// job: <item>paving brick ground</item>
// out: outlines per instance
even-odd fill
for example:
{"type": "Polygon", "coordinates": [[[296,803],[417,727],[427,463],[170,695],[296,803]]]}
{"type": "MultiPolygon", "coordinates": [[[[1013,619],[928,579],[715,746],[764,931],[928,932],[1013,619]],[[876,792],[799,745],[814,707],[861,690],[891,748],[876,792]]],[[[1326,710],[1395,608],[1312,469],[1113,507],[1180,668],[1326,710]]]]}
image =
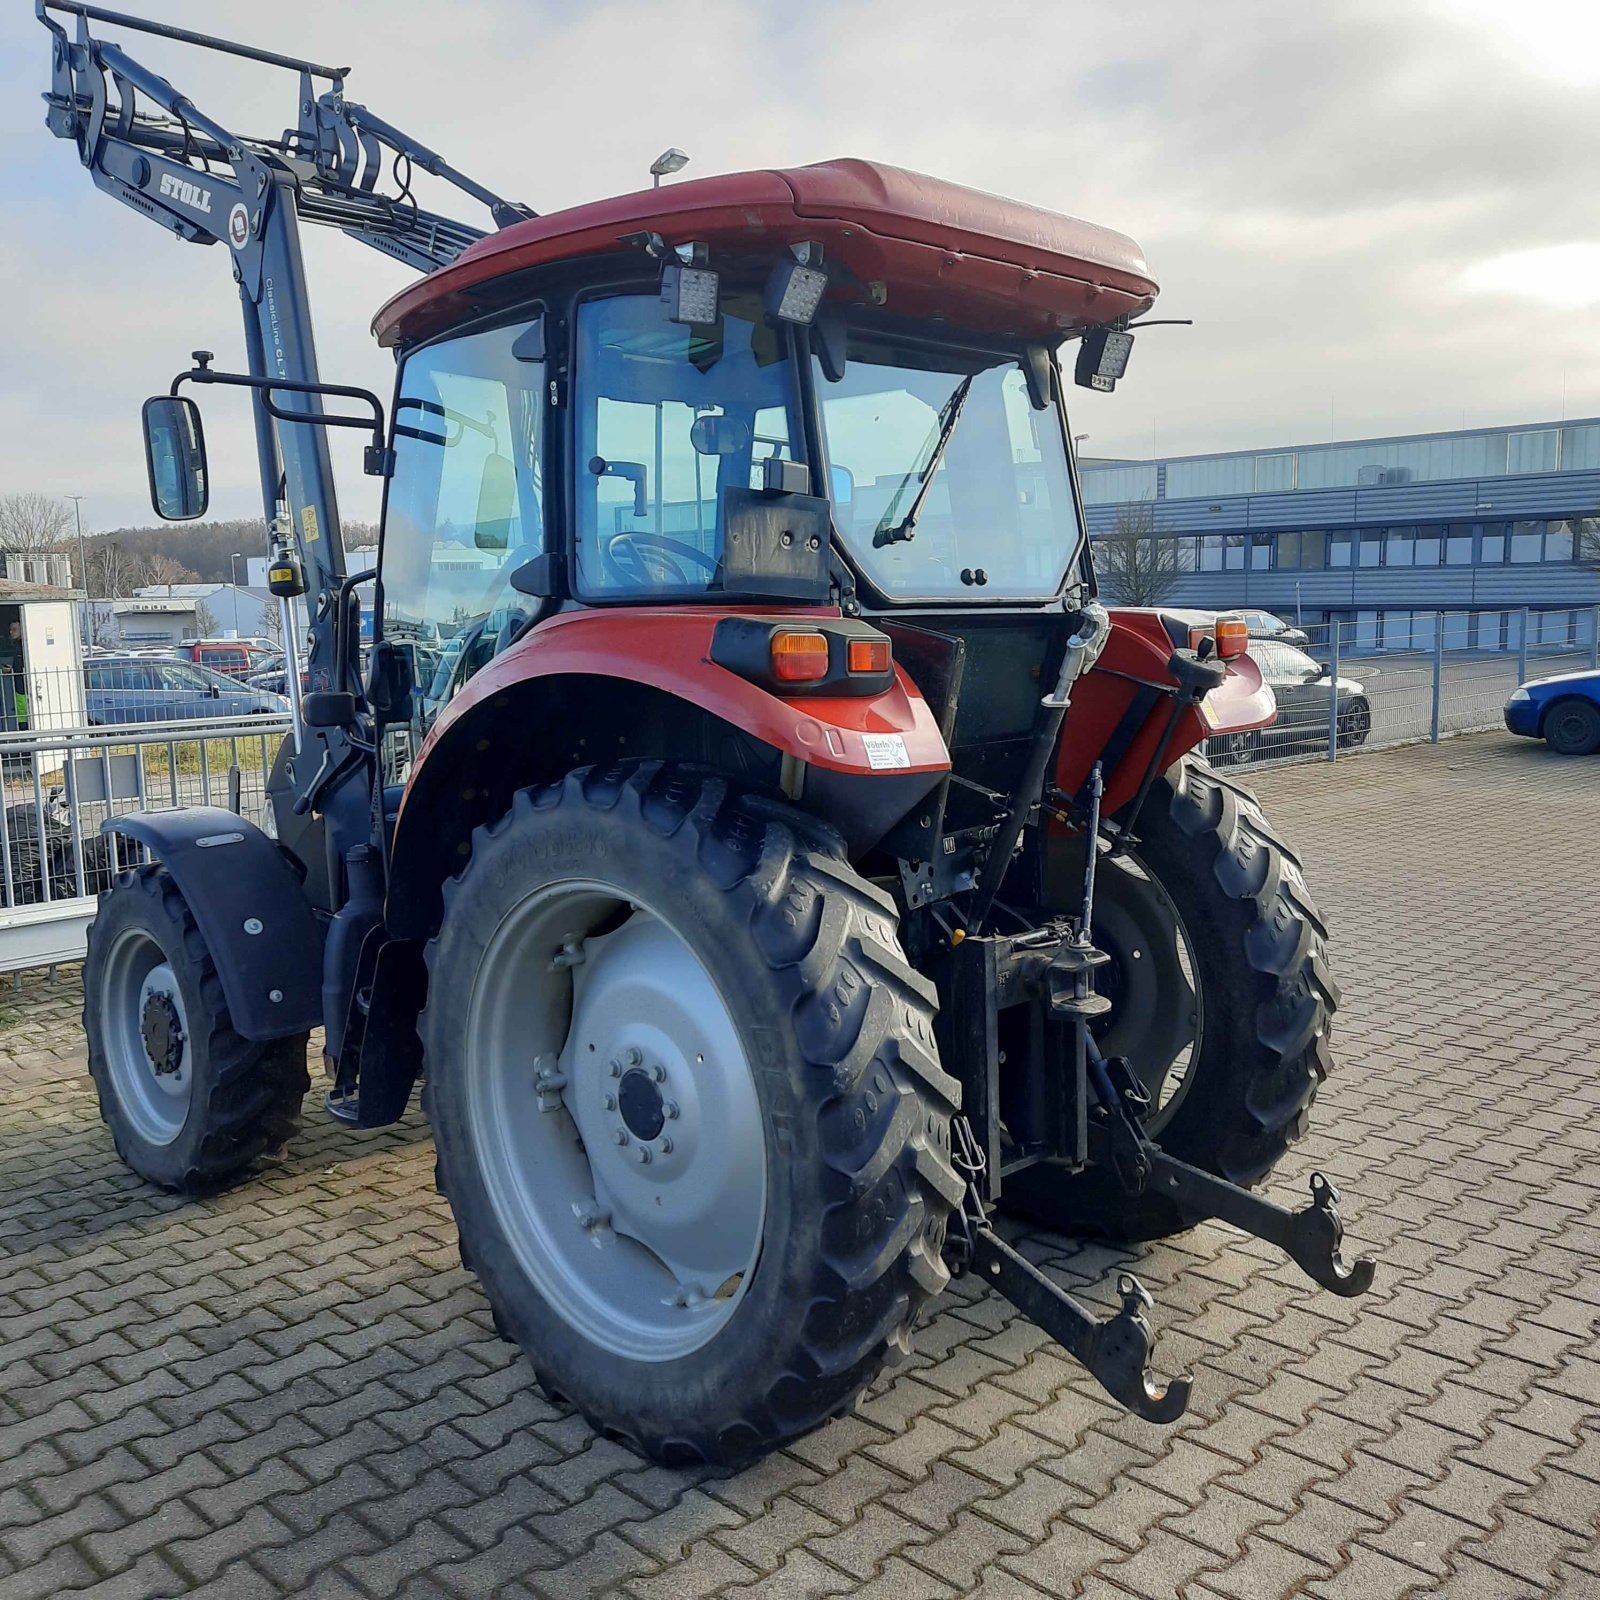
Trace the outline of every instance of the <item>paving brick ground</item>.
{"type": "MultiPolygon", "coordinates": [[[[1195,1367],[1196,1405],[1169,1431],[1124,1417],[1008,1305],[962,1286],[920,1332],[919,1351],[845,1420],[740,1475],[680,1474],[645,1464],[536,1394],[524,1364],[498,1341],[431,1182],[432,1152],[424,1126],[350,1137],[314,1112],[281,1166],[236,1192],[199,1205],[160,1197],[117,1165],[84,1076],[75,975],[0,1000],[0,1600],[62,1595],[571,1596],[1132,1596],[1210,1599],[1600,1596],[1600,765],[1561,763],[1531,744],[1491,735],[1260,775],[1270,813],[1303,848],[1334,929],[1345,998],[1337,1035],[1343,1074],[1322,1096],[1314,1131],[1273,1182],[1294,1203],[1315,1164],[1343,1185],[1352,1237],[1382,1257],[1376,1292],[1354,1306],[1314,1290],[1269,1250],[1214,1225],[1135,1257],[1156,1298],[1163,1364],[1195,1367]]],[[[1028,1234],[1031,1253],[1094,1285],[1127,1256],[1028,1234]]]]}

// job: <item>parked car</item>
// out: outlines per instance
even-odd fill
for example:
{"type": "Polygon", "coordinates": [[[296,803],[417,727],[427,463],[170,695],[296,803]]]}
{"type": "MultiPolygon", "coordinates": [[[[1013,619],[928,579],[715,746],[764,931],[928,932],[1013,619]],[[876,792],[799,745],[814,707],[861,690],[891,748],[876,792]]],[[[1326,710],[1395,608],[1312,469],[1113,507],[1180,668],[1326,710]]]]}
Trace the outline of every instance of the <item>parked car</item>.
{"type": "Polygon", "coordinates": [[[282,652],[263,642],[247,639],[205,639],[185,642],[180,648],[183,658],[211,671],[242,682],[256,671],[271,665],[274,657],[281,661],[282,652]]]}
{"type": "Polygon", "coordinates": [[[1246,622],[1251,640],[1271,640],[1303,648],[1309,644],[1309,636],[1305,631],[1270,612],[1253,609],[1245,609],[1230,614],[1239,616],[1246,622]]]}
{"type": "Polygon", "coordinates": [[[87,715],[91,724],[106,725],[192,720],[282,713],[289,703],[280,695],[247,686],[188,662],[129,655],[92,657],[85,663],[87,715]]]}
{"type": "Polygon", "coordinates": [[[1513,734],[1544,739],[1551,750],[1564,755],[1586,755],[1600,751],[1600,671],[1580,670],[1528,681],[1514,690],[1503,709],[1506,726],[1513,734]]]}
{"type": "Polygon", "coordinates": [[[1261,754],[1285,755],[1327,747],[1331,690],[1337,689],[1337,748],[1353,748],[1365,743],[1371,729],[1371,706],[1361,683],[1341,676],[1333,686],[1328,667],[1289,643],[1252,639],[1248,652],[1273,692],[1279,709],[1276,721],[1268,727],[1211,741],[1207,749],[1213,764],[1237,764],[1251,761],[1261,754]]]}

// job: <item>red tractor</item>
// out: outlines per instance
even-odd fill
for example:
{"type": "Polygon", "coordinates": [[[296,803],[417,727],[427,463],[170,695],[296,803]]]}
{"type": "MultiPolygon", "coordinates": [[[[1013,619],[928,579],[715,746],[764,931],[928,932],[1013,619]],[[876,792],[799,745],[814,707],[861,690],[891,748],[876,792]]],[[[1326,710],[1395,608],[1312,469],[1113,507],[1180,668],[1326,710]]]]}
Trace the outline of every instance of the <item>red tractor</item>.
{"type": "Polygon", "coordinates": [[[198,516],[207,504],[203,431],[185,386],[234,385],[250,395],[289,650],[296,594],[311,588],[310,674],[271,783],[268,827],[207,807],[114,819],[140,861],[102,898],[87,961],[85,1024],[102,1112],[127,1163],[164,1188],[197,1193],[234,1180],[292,1134],[307,1087],[307,1033],[324,1028],[329,1112],[361,1128],[399,1119],[419,1083],[466,1261],[544,1386],[663,1460],[736,1460],[847,1411],[955,1272],[974,1271],[1026,1310],[1139,1415],[1168,1421],[1184,1409],[1190,1382],[1151,1378],[1145,1291],[1125,1274],[1118,1313],[1099,1320],[1009,1246],[991,1224],[997,1207],[1064,1229],[1146,1241],[1216,1216],[1275,1243],[1334,1292],[1363,1291],[1373,1265],[1341,1260],[1337,1196],[1319,1175],[1299,1213],[1251,1193],[1300,1134],[1324,1074],[1337,991],[1300,863],[1245,792],[1206,765],[1200,744],[1274,716],[1240,623],[1099,604],[1056,352],[1070,342],[1079,384],[1110,390],[1158,290],[1136,245],[1105,228],[855,159],[684,182],[540,216],[497,197],[344,95],[344,71],[73,5],[37,0],[55,45],[48,119],[105,189],[186,239],[226,249],[243,303],[248,371],[221,373],[205,353],[144,411],[153,500],[163,516],[198,516]],[[399,364],[393,402],[317,377],[297,221],[332,224],[423,271],[374,322],[399,364]],[[240,139],[88,26],[93,19],[181,38],[298,73],[297,121],[278,139],[240,139]],[[327,441],[341,425],[367,430],[366,469],[386,480],[380,571],[345,572],[327,441]],[[409,179],[420,168],[486,204],[497,226],[488,235],[418,206],[409,179]],[[376,638],[363,676],[357,588],[376,578],[376,638]]]}

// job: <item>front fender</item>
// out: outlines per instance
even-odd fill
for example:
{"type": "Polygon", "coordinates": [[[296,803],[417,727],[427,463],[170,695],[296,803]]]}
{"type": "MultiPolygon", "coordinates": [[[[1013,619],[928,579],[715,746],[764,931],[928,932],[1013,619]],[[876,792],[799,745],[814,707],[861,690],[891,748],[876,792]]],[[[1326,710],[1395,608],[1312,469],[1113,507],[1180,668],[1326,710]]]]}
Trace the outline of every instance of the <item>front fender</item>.
{"type": "Polygon", "coordinates": [[[165,866],[192,913],[218,973],[234,1029],[246,1040],[264,1041],[309,1031],[322,1024],[321,1001],[323,930],[304,893],[299,876],[274,841],[252,823],[220,807],[193,807],[168,811],[134,813],[108,819],[102,829],[142,844],[165,866]]]}

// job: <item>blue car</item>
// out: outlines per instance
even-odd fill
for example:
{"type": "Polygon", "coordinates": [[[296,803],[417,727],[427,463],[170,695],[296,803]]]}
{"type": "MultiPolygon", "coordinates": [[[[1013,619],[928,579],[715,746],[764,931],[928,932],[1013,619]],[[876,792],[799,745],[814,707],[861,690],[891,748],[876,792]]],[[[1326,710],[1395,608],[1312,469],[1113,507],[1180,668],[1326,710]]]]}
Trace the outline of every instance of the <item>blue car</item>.
{"type": "Polygon", "coordinates": [[[1515,689],[1503,709],[1506,726],[1513,734],[1545,739],[1551,750],[1564,755],[1587,755],[1600,750],[1600,671],[1590,670],[1565,673],[1530,681],[1515,689]]]}
{"type": "Polygon", "coordinates": [[[86,663],[86,710],[90,724],[105,726],[129,723],[171,722],[283,713],[289,706],[284,697],[253,687],[187,662],[156,657],[124,656],[93,656],[86,663]]]}

